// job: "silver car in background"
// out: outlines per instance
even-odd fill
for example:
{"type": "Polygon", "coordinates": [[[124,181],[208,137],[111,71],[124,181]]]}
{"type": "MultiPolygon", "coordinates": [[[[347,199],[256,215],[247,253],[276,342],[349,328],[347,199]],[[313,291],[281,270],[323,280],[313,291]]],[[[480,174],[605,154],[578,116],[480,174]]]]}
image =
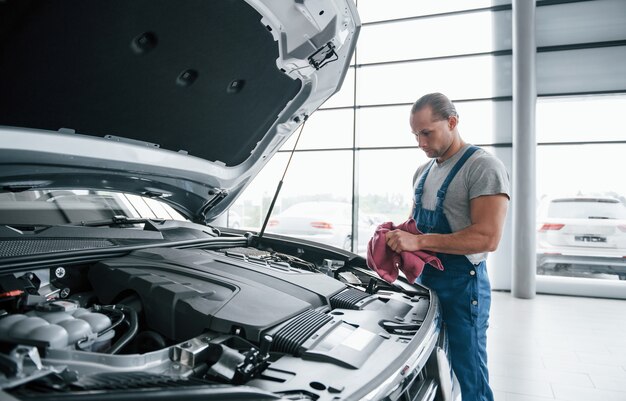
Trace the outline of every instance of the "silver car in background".
{"type": "Polygon", "coordinates": [[[538,224],[537,251],[537,265],[539,273],[576,274],[616,274],[621,280],[626,280],[626,206],[622,200],[609,196],[575,196],[571,197],[550,198],[543,201],[539,211],[540,219],[538,224]]]}

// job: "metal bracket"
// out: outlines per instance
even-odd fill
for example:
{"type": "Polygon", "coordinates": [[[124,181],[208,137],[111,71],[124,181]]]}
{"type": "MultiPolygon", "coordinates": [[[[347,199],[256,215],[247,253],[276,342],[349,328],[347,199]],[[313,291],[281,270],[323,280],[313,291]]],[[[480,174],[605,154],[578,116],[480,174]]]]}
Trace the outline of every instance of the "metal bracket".
{"type": "Polygon", "coordinates": [[[132,144],[137,145],[150,147],[155,148],[160,148],[160,145],[158,144],[148,142],[139,140],[122,137],[113,135],[105,135],[104,138],[108,140],[112,140],[112,141],[132,144]]]}
{"type": "Polygon", "coordinates": [[[317,70],[321,69],[323,67],[329,63],[338,60],[338,56],[335,51],[335,47],[332,42],[328,42],[328,43],[319,49],[308,58],[309,64],[317,70]]]}

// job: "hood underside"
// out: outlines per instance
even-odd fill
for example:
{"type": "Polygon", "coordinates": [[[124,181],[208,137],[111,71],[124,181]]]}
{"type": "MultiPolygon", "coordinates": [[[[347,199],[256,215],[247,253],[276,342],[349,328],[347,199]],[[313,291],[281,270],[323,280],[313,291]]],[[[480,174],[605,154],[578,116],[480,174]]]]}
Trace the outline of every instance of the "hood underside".
{"type": "Polygon", "coordinates": [[[78,133],[102,137],[110,135],[157,144],[162,148],[175,151],[183,150],[207,160],[219,160],[230,166],[242,163],[262,138],[283,108],[300,91],[300,82],[292,79],[276,68],[278,49],[269,31],[260,22],[261,16],[244,1],[188,0],[184,4],[174,1],[107,1],[86,2],[77,0],[29,1],[19,0],[3,4],[0,39],[1,58],[0,77],[2,90],[0,124],[4,125],[48,130],[71,129],[78,133]]]}
{"type": "Polygon", "coordinates": [[[41,1],[9,0],[0,3],[0,127],[0,161],[7,169],[0,176],[0,186],[7,190],[38,178],[56,188],[73,186],[76,175],[91,176],[90,186],[136,193],[166,194],[164,200],[188,216],[202,215],[207,221],[223,212],[301,122],[339,88],[350,59],[359,22],[351,4],[331,1],[310,2],[234,1],[99,1],[57,0],[41,1]],[[97,186],[106,176],[119,177],[120,187],[97,186]],[[320,68],[320,54],[323,63],[325,54],[335,62],[320,68]],[[37,164],[41,177],[31,167],[37,164]],[[214,196],[220,192],[219,207],[214,196]]]}

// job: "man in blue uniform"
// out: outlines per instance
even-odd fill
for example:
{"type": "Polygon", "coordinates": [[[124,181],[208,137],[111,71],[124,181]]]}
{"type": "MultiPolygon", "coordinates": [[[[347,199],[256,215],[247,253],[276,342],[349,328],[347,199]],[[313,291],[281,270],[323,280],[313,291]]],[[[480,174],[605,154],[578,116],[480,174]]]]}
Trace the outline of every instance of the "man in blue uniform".
{"type": "Polygon", "coordinates": [[[494,401],[488,378],[486,341],[490,304],[490,287],[485,261],[488,253],[495,250],[500,240],[510,197],[510,182],[508,174],[500,160],[481,149],[464,142],[458,131],[459,117],[452,102],[444,94],[432,93],[422,97],[411,107],[410,126],[419,146],[432,160],[418,168],[414,176],[414,202],[412,216],[417,221],[417,228],[426,235],[415,235],[399,230],[389,232],[386,239],[387,245],[397,252],[424,250],[436,252],[444,267],[443,271],[427,266],[420,278],[421,282],[436,292],[441,302],[443,316],[448,332],[452,366],[460,383],[464,401],[494,401]]]}

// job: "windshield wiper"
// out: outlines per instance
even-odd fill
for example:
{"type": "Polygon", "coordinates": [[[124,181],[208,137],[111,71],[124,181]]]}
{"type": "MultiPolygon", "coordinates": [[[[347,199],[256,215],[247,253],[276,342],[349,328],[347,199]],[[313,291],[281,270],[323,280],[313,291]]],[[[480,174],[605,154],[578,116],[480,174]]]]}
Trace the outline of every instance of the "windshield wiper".
{"type": "MultiPolygon", "coordinates": [[[[167,228],[167,223],[161,227],[158,226],[167,222],[172,224],[171,228],[182,228],[187,227],[186,222],[160,218],[137,218],[120,215],[115,215],[111,219],[88,221],[84,221],[61,225],[57,227],[68,226],[77,227],[75,226],[95,227],[110,226],[108,227],[119,226],[124,226],[128,227],[137,224],[144,224],[143,231],[153,231],[160,232],[163,228],[167,228]]],[[[220,230],[208,224],[203,224],[202,227],[209,228],[214,235],[219,237],[221,234],[220,230]]],[[[198,230],[198,226],[193,229],[198,230]]],[[[195,226],[198,224],[191,224],[195,226]]]]}
{"type": "Polygon", "coordinates": [[[91,221],[82,221],[77,223],[67,224],[69,226],[86,226],[90,227],[107,226],[117,226],[126,225],[143,224],[141,223],[148,224],[161,223],[165,221],[165,219],[153,218],[135,218],[122,215],[116,215],[110,219],[91,221]]]}
{"type": "Polygon", "coordinates": [[[53,225],[39,224],[21,224],[10,223],[8,224],[0,223],[0,238],[8,238],[18,236],[22,236],[30,234],[36,234],[49,228],[53,225]]]}

